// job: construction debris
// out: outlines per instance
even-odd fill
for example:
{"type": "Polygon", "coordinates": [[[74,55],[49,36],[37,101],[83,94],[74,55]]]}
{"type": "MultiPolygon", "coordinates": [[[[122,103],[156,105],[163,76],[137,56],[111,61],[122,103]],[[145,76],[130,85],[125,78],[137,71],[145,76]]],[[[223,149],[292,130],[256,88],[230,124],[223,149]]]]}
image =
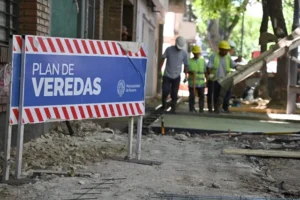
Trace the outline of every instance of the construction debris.
{"type": "MultiPolygon", "coordinates": [[[[125,152],[126,148],[126,138],[117,138],[117,136],[110,133],[103,133],[101,126],[89,121],[77,121],[71,122],[74,132],[73,136],[69,135],[67,126],[64,122],[60,123],[57,123],[57,127],[49,133],[29,142],[24,145],[23,162],[23,171],[26,172],[32,169],[39,169],[57,171],[58,173],[62,171],[69,171],[70,169],[79,170],[85,167],[84,165],[90,162],[100,161],[107,156],[120,154],[121,152],[125,152]]],[[[14,166],[15,149],[12,149],[11,175],[14,171],[14,166]]],[[[3,165],[0,162],[0,172],[3,165]]],[[[64,172],[62,175],[66,176],[64,172]]],[[[105,129],[106,132],[109,129],[105,129]]]]}
{"type": "Polygon", "coordinates": [[[182,141],[184,141],[188,140],[188,136],[187,136],[184,134],[176,134],[174,137],[174,139],[182,141]]]}
{"type": "Polygon", "coordinates": [[[287,158],[292,158],[299,159],[300,157],[300,152],[284,151],[266,150],[259,150],[241,149],[224,149],[223,152],[223,154],[227,154],[242,155],[252,156],[265,157],[270,157],[287,158]]]}

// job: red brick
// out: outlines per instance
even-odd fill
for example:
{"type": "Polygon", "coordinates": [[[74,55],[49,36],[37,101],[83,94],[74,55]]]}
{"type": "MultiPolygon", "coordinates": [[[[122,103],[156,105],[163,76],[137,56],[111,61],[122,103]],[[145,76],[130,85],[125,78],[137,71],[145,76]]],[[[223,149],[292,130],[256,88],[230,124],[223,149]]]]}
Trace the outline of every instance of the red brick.
{"type": "Polygon", "coordinates": [[[50,1],[48,0],[21,0],[20,3],[20,22],[19,29],[21,34],[45,35],[49,35],[50,15],[50,8],[49,10],[50,1]]]}

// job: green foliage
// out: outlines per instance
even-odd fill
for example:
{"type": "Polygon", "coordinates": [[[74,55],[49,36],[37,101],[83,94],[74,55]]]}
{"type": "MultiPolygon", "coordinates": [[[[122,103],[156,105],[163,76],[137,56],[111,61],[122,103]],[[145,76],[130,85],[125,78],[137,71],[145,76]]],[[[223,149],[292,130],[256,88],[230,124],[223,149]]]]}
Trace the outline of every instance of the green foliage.
{"type": "MultiPolygon", "coordinates": [[[[259,47],[258,41],[260,33],[259,32],[261,20],[261,18],[253,17],[246,14],[245,13],[244,26],[243,47],[243,57],[247,59],[251,59],[251,53],[256,50],[260,50],[260,45],[259,47]]],[[[235,42],[236,44],[236,53],[240,55],[241,54],[241,50],[242,30],[242,20],[240,20],[236,27],[234,29],[231,36],[231,40],[235,42]]]]}
{"type": "Polygon", "coordinates": [[[239,0],[194,0],[193,3],[194,6],[196,11],[196,15],[202,17],[200,18],[204,20],[213,19],[217,19],[221,17],[221,14],[225,14],[232,15],[239,14],[242,10],[243,9],[238,9],[236,8],[240,6],[239,0]]]}
{"type": "Polygon", "coordinates": [[[292,29],[293,17],[294,1],[295,0],[283,0],[283,13],[285,18],[286,26],[289,33],[292,29]]]}
{"type": "MultiPolygon", "coordinates": [[[[229,26],[224,26],[223,20],[228,22],[232,21],[237,14],[241,16],[245,9],[241,7],[241,3],[245,0],[194,0],[193,4],[196,14],[198,18],[198,31],[201,37],[207,35],[207,21],[210,19],[220,19],[220,28],[226,29],[229,26]]],[[[246,12],[245,11],[244,28],[243,53],[246,59],[251,59],[251,52],[255,50],[260,50],[260,46],[258,45],[260,25],[261,25],[261,18],[253,17],[246,12]]],[[[290,32],[292,28],[293,14],[293,6],[294,0],[283,0],[283,11],[286,22],[287,29],[290,32]]],[[[238,23],[234,28],[232,33],[230,39],[236,43],[236,51],[239,55],[241,51],[242,16],[240,19],[238,23]]],[[[271,24],[269,21],[269,28],[268,30],[271,34],[273,31],[271,24]]],[[[254,2],[261,1],[259,0],[250,0],[250,4],[254,2]]]]}

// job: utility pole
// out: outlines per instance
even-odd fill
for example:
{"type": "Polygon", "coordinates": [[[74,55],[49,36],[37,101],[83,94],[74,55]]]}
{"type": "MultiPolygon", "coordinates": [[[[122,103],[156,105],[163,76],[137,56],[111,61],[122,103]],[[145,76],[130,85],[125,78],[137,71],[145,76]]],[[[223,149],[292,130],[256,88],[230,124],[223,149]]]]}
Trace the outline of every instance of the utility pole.
{"type": "Polygon", "coordinates": [[[243,55],[243,49],[244,35],[244,24],[245,16],[245,12],[243,12],[242,20],[242,24],[241,37],[241,42],[240,46],[241,44],[240,49],[240,54],[243,55]]]}

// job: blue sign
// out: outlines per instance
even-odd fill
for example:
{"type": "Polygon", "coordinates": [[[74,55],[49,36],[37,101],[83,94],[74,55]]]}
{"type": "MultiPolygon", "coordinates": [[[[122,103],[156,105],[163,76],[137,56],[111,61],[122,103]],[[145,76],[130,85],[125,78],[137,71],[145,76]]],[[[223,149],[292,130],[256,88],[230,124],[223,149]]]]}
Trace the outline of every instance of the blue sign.
{"type": "MultiPolygon", "coordinates": [[[[76,55],[43,53],[25,52],[25,72],[24,76],[25,80],[24,89],[24,107],[54,106],[61,105],[95,104],[106,103],[131,102],[144,101],[145,94],[144,94],[147,57],[135,57],[104,55],[94,56],[96,55],[76,55]]],[[[19,107],[19,98],[21,70],[21,53],[13,53],[13,72],[12,95],[12,107],[19,107]]]]}

